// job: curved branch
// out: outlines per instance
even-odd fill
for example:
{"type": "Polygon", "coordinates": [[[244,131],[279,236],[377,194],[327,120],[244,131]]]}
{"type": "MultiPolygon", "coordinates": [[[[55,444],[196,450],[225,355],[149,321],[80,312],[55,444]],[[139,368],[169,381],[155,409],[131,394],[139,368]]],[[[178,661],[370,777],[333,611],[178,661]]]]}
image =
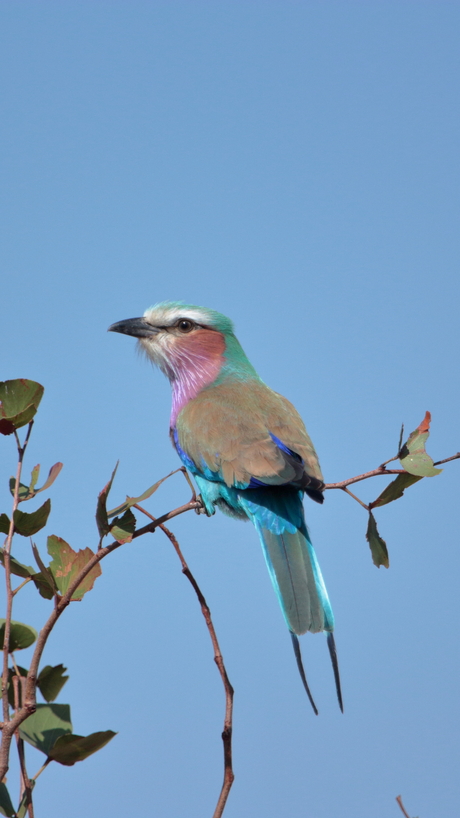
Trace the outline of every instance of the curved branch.
{"type": "Polygon", "coordinates": [[[165,525],[160,522],[160,518],[156,520],[152,515],[140,506],[136,505],[134,507],[151,518],[170,540],[180,560],[183,573],[191,584],[197,596],[211,639],[214,651],[214,660],[218,668],[224,688],[226,704],[225,709],[224,728],[222,734],[224,753],[224,778],[219,798],[212,818],[221,818],[223,813],[234,778],[232,763],[232,725],[234,689],[229,680],[213,623],[210,610],[205,598],[183,555],[179,544],[175,536],[165,525]]]}

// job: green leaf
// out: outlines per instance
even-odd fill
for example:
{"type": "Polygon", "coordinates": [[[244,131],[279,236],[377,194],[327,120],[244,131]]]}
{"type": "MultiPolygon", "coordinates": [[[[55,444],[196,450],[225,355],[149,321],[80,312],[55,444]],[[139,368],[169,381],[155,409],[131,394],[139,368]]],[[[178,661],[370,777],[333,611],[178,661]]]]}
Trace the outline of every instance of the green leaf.
{"type": "MultiPolygon", "coordinates": [[[[21,502],[32,498],[52,485],[59,474],[63,467],[62,463],[58,462],[51,467],[48,477],[44,484],[41,488],[37,489],[35,487],[39,475],[40,469],[39,465],[35,466],[31,475],[31,481],[29,486],[20,483],[19,492],[19,501],[21,502]]],[[[10,490],[11,494],[14,496],[16,481],[14,477],[12,477],[9,482],[10,490]]]]}
{"type": "Polygon", "coordinates": [[[428,437],[431,419],[431,414],[427,411],[423,420],[414,432],[413,431],[399,453],[400,462],[403,468],[409,473],[421,477],[428,476],[435,476],[441,473],[443,469],[435,469],[432,458],[425,452],[425,444],[428,437]]]}
{"type": "Polygon", "coordinates": [[[85,759],[105,746],[117,734],[109,730],[107,731],[95,732],[85,737],[74,735],[64,735],[58,739],[49,753],[49,757],[62,764],[68,766],[72,766],[77,762],[85,759]]]}
{"type": "MultiPolygon", "coordinates": [[[[11,653],[16,650],[25,649],[34,643],[38,635],[35,629],[23,623],[11,621],[10,637],[9,642],[9,652],[11,653]]],[[[5,619],[0,619],[0,649],[3,649],[4,641],[5,623],[5,619]]]]}
{"type": "Polygon", "coordinates": [[[3,513],[1,514],[0,515],[0,533],[3,533],[7,535],[9,534],[10,520],[8,516],[4,513],[3,513]]]}
{"type": "Polygon", "coordinates": [[[69,677],[64,675],[67,669],[61,664],[54,666],[45,666],[41,671],[37,679],[37,685],[45,700],[48,702],[54,701],[65,684],[69,677]]]}
{"type": "Polygon", "coordinates": [[[422,477],[406,473],[402,474],[399,474],[384,490],[375,501],[369,504],[369,508],[379,507],[398,499],[402,497],[405,489],[422,479],[422,477]]]}
{"type": "Polygon", "coordinates": [[[29,488],[30,491],[33,492],[35,491],[35,487],[39,477],[40,471],[40,466],[38,463],[33,469],[31,473],[31,478],[29,488]]]}
{"type": "MultiPolygon", "coordinates": [[[[54,535],[47,538],[47,551],[53,558],[49,568],[60,594],[64,595],[73,581],[94,555],[89,547],[76,552],[62,539],[54,535]]],[[[72,595],[71,600],[81,600],[85,593],[91,590],[97,577],[101,575],[102,571],[98,562],[85,577],[72,595]]]]}
{"type": "Polygon", "coordinates": [[[24,721],[19,728],[20,737],[48,756],[55,743],[61,736],[72,733],[72,726],[70,712],[70,706],[66,704],[37,704],[35,712],[24,721]]]}
{"type": "Polygon", "coordinates": [[[110,518],[115,516],[121,514],[136,504],[148,499],[159,487],[162,483],[175,473],[176,469],[158,481],[138,497],[131,497],[127,496],[125,502],[110,511],[107,512],[107,516],[110,518]]]}
{"type": "MultiPolygon", "coordinates": [[[[31,577],[35,574],[35,570],[33,567],[25,565],[17,561],[14,557],[10,555],[10,569],[11,573],[22,578],[26,578],[31,577]]],[[[0,547],[0,561],[4,566],[4,549],[0,547]]]]}
{"type": "Polygon", "coordinates": [[[54,597],[55,593],[52,587],[49,582],[43,574],[40,572],[35,574],[32,578],[35,585],[41,596],[46,599],[51,599],[54,597]]]}
{"type": "MultiPolygon", "coordinates": [[[[24,818],[27,814],[29,804],[28,797],[28,793],[25,791],[19,805],[17,813],[16,818],[24,818]]],[[[30,779],[30,788],[32,791],[36,783],[34,779],[30,779]]]]}
{"type": "Polygon", "coordinates": [[[35,415],[44,392],[44,387],[33,381],[25,379],[17,379],[0,382],[0,433],[5,434],[10,434],[15,430],[29,423],[35,415]]]}
{"type": "Polygon", "coordinates": [[[8,790],[5,784],[2,782],[0,785],[0,814],[9,818],[14,818],[16,815],[16,811],[14,810],[8,790]]]}
{"type": "Polygon", "coordinates": [[[40,570],[40,577],[36,576],[34,580],[36,585],[42,596],[48,596],[40,591],[40,586],[45,582],[53,597],[59,590],[53,576],[52,572],[44,565],[37,547],[35,543],[31,542],[32,549],[34,557],[40,570]]]}
{"type": "Polygon", "coordinates": [[[49,498],[41,507],[34,512],[30,514],[18,510],[14,511],[13,517],[15,526],[15,531],[20,535],[29,537],[33,535],[43,528],[46,525],[51,508],[51,502],[49,498]]]}
{"type": "Polygon", "coordinates": [[[373,561],[377,567],[383,566],[389,569],[389,558],[386,544],[379,534],[374,516],[371,511],[369,514],[369,519],[366,537],[370,547],[373,561]]]}
{"type": "Polygon", "coordinates": [[[115,540],[122,544],[132,541],[133,535],[135,531],[136,523],[136,518],[130,509],[128,509],[121,518],[116,517],[113,521],[110,530],[111,535],[113,536],[115,540]]]}
{"type": "MultiPolygon", "coordinates": [[[[19,502],[29,499],[35,495],[29,492],[29,487],[21,483],[20,482],[18,496],[19,502]]],[[[14,497],[15,487],[16,483],[16,479],[12,476],[9,481],[9,487],[11,495],[14,497]]]]}
{"type": "Polygon", "coordinates": [[[108,496],[118,467],[118,461],[109,481],[99,494],[98,499],[96,513],[96,521],[100,537],[102,537],[109,533],[110,529],[110,523],[109,525],[106,505],[108,496]]]}

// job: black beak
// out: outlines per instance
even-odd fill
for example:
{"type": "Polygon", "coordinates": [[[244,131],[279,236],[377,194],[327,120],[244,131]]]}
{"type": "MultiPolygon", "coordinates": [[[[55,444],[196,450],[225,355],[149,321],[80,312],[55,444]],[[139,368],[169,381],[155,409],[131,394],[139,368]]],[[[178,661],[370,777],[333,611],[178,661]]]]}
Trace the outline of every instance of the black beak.
{"type": "Polygon", "coordinates": [[[113,324],[108,329],[108,331],[117,332],[140,338],[148,338],[158,333],[159,329],[151,324],[143,317],[124,320],[113,324]]]}

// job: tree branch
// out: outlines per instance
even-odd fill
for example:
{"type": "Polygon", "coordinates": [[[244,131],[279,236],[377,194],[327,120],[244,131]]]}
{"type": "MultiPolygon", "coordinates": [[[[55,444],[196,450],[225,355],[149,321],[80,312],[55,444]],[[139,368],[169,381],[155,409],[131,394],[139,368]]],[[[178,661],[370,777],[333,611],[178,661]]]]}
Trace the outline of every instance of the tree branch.
{"type": "Polygon", "coordinates": [[[384,465],[382,465],[377,468],[366,473],[335,483],[331,483],[325,484],[323,490],[332,489],[342,489],[354,483],[362,481],[375,476],[388,476],[396,474],[406,473],[404,469],[400,469],[390,470],[386,469],[384,465]]]}
{"type": "MultiPolygon", "coordinates": [[[[10,637],[13,602],[13,593],[11,583],[10,555],[14,531],[14,515],[19,503],[19,491],[23,460],[34,422],[32,419],[28,425],[26,436],[22,448],[16,429],[14,433],[18,452],[18,459],[11,517],[8,535],[4,547],[4,560],[6,591],[6,608],[3,649],[2,690],[3,720],[4,725],[8,723],[10,718],[8,696],[8,688],[9,674],[8,670],[10,637]]],[[[9,749],[11,740],[12,732],[7,743],[6,759],[3,752],[3,735],[0,756],[1,762],[6,761],[6,768],[0,780],[2,780],[8,768],[9,749]]]]}
{"type": "Polygon", "coordinates": [[[396,797],[396,800],[405,818],[410,818],[410,817],[404,807],[402,802],[402,798],[400,795],[396,797]]]}
{"type": "Polygon", "coordinates": [[[212,818],[221,818],[223,813],[234,778],[232,763],[232,723],[234,690],[229,680],[213,623],[210,610],[205,598],[183,555],[179,544],[175,536],[164,524],[160,522],[160,518],[156,520],[153,516],[139,505],[133,506],[150,518],[166,534],[173,546],[180,560],[183,573],[191,584],[197,596],[211,639],[214,651],[214,660],[218,668],[224,688],[226,704],[225,709],[224,728],[222,734],[224,753],[224,778],[219,798],[212,818]]]}
{"type": "MultiPolygon", "coordinates": [[[[358,482],[377,476],[388,476],[408,473],[403,469],[386,469],[386,464],[398,458],[398,456],[395,456],[375,469],[351,478],[335,483],[328,483],[324,485],[323,490],[332,489],[343,489],[352,484],[358,482]]],[[[439,461],[434,462],[434,467],[460,458],[460,452],[459,452],[452,456],[439,461]]]]}

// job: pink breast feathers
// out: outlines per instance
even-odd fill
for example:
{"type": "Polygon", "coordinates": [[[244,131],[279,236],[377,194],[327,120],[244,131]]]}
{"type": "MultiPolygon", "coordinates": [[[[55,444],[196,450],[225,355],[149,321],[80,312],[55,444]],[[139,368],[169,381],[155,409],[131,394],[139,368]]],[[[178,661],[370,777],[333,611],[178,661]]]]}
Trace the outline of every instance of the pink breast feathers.
{"type": "Polygon", "coordinates": [[[177,417],[182,408],[204,388],[212,383],[218,376],[224,362],[225,343],[224,336],[218,331],[199,329],[181,338],[176,337],[168,350],[169,377],[172,385],[172,404],[170,424],[174,429],[177,417]]]}

